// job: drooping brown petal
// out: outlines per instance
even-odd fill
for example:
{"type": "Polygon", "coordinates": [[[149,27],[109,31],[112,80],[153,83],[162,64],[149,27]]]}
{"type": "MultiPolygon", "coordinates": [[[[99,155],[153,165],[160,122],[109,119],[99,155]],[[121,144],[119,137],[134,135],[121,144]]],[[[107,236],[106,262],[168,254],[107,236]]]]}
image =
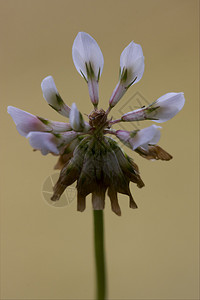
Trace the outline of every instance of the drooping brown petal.
{"type": "Polygon", "coordinates": [[[117,188],[116,191],[118,192],[129,196],[129,206],[132,208],[137,208],[137,205],[133,199],[130,189],[129,184],[130,181],[127,177],[127,184],[123,186],[123,190],[122,188],[117,188]]]}
{"type": "Polygon", "coordinates": [[[60,156],[55,166],[54,165],[54,169],[58,169],[61,170],[64,166],[65,164],[69,162],[69,161],[72,157],[73,156],[73,152],[69,152],[71,153],[68,153],[60,155],[60,156]]]}
{"type": "Polygon", "coordinates": [[[88,142],[87,138],[81,142],[80,143],[76,148],[74,152],[73,158],[67,163],[64,166],[60,173],[60,176],[58,181],[54,187],[54,193],[51,199],[53,201],[59,200],[60,197],[66,188],[77,180],[80,174],[82,167],[85,154],[85,152],[88,146],[88,142]]]}
{"type": "Polygon", "coordinates": [[[113,187],[109,187],[108,190],[108,195],[110,198],[112,211],[118,215],[119,216],[121,216],[121,210],[118,202],[117,193],[113,187]]]}
{"type": "Polygon", "coordinates": [[[68,144],[67,144],[63,150],[62,154],[60,155],[58,160],[55,166],[54,165],[54,169],[59,169],[61,170],[68,161],[69,163],[69,161],[72,157],[73,156],[73,152],[78,144],[79,144],[80,140],[81,137],[78,137],[68,144]]]}
{"type": "Polygon", "coordinates": [[[133,167],[134,171],[138,173],[139,175],[140,171],[139,173],[139,168],[137,164],[133,161],[134,160],[129,157],[131,164],[133,167]]]}
{"type": "Polygon", "coordinates": [[[157,145],[149,145],[148,148],[148,150],[146,150],[140,147],[135,150],[138,154],[145,158],[149,160],[161,160],[168,161],[172,159],[173,157],[167,152],[159,146],[157,145]]]}
{"type": "Polygon", "coordinates": [[[77,168],[75,164],[74,167],[72,162],[66,164],[61,171],[59,179],[53,189],[54,193],[52,197],[51,198],[52,201],[57,201],[63,193],[66,188],[77,180],[79,173],[79,168],[77,168]]]}
{"type": "Polygon", "coordinates": [[[129,180],[127,180],[122,171],[119,163],[114,151],[111,149],[107,149],[107,150],[104,156],[103,165],[103,171],[104,185],[107,186],[111,186],[115,187],[116,191],[120,189],[124,191],[124,187],[128,186],[129,180]]]}
{"type": "Polygon", "coordinates": [[[80,171],[79,177],[77,183],[77,189],[81,196],[86,196],[90,193],[92,193],[95,189],[95,182],[96,184],[95,175],[95,163],[94,158],[92,154],[92,150],[90,142],[87,149],[87,151],[85,152],[82,169],[80,171]]]}
{"type": "Polygon", "coordinates": [[[145,185],[140,176],[134,169],[134,167],[131,171],[131,169],[125,169],[123,170],[126,175],[129,179],[131,181],[137,184],[138,187],[141,188],[145,186],[143,185],[145,185]]]}
{"type": "Polygon", "coordinates": [[[77,211],[83,212],[85,210],[86,206],[86,196],[81,195],[79,191],[77,197],[77,211]]]}
{"type": "Polygon", "coordinates": [[[92,194],[92,199],[93,209],[96,210],[103,210],[105,206],[105,196],[106,188],[100,183],[98,184],[97,185],[95,190],[92,194]]]}
{"type": "Polygon", "coordinates": [[[139,188],[142,188],[144,185],[144,183],[141,178],[139,174],[139,169],[138,167],[128,155],[123,153],[122,151],[116,143],[116,142],[110,139],[108,139],[108,141],[110,144],[115,154],[120,165],[120,167],[126,177],[128,177],[128,180],[133,182],[136,183],[139,188]]]}
{"type": "Polygon", "coordinates": [[[139,208],[138,207],[133,198],[131,194],[129,197],[130,202],[129,203],[129,207],[133,209],[139,208]]]}

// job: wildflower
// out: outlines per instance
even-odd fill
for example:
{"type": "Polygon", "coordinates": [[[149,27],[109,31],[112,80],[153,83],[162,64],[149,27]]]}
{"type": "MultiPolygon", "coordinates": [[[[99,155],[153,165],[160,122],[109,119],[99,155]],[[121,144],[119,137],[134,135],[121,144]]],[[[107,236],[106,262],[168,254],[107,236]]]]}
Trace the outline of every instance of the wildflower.
{"type": "Polygon", "coordinates": [[[141,188],[145,185],[140,176],[139,169],[135,162],[124,151],[111,136],[117,138],[124,144],[143,157],[150,160],[169,160],[173,157],[157,144],[160,138],[160,126],[152,125],[140,130],[129,131],[121,130],[114,130],[113,126],[120,122],[125,122],[145,120],[151,120],[159,123],[167,121],[176,115],[182,108],[185,101],[183,93],[168,93],[146,107],[125,113],[120,119],[113,120],[107,116],[113,107],[118,103],[129,87],[141,79],[144,71],[144,58],[141,46],[132,41],[123,51],[120,58],[120,77],[109,101],[108,110],[98,109],[99,97],[99,80],[102,73],[104,61],[102,53],[96,41],[87,33],[79,32],[72,47],[72,56],[76,68],[87,83],[90,97],[94,109],[88,116],[88,122],[84,121],[75,103],[70,107],[65,104],[59,93],[51,76],[46,77],[42,82],[41,86],[44,98],[53,109],[69,119],[69,123],[51,121],[31,114],[11,106],[8,107],[8,112],[13,119],[20,134],[28,139],[31,146],[45,155],[49,153],[59,156],[55,169],[61,169],[60,176],[53,190],[52,201],[57,201],[68,186],[77,181],[77,211],[84,211],[86,204],[86,196],[92,193],[92,204],[94,210],[104,210],[106,190],[110,199],[112,210],[118,215],[122,215],[118,201],[118,193],[128,195],[130,208],[137,208],[129,187],[131,181],[141,188]]]}

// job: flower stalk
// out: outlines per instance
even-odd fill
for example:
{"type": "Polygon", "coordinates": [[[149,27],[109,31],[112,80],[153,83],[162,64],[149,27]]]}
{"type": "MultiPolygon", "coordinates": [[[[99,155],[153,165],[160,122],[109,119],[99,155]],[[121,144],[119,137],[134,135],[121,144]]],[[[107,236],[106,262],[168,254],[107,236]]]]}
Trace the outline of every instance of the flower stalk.
{"type": "Polygon", "coordinates": [[[95,254],[96,274],[96,299],[98,300],[102,300],[106,299],[107,295],[106,273],[105,253],[104,248],[104,219],[103,210],[93,210],[94,230],[94,246],[95,254]]]}

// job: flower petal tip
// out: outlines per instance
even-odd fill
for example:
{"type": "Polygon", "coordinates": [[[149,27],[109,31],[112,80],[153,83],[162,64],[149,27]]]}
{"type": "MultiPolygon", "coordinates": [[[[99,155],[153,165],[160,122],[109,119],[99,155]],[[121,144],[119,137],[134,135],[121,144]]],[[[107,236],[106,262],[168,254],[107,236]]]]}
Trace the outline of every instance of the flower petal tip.
{"type": "Polygon", "coordinates": [[[93,76],[97,79],[100,77],[103,69],[104,62],[103,55],[98,44],[97,43],[94,38],[91,37],[88,33],[84,32],[79,32],[76,37],[73,44],[72,49],[72,56],[74,64],[77,70],[80,74],[83,77],[88,81],[88,77],[93,76]]]}

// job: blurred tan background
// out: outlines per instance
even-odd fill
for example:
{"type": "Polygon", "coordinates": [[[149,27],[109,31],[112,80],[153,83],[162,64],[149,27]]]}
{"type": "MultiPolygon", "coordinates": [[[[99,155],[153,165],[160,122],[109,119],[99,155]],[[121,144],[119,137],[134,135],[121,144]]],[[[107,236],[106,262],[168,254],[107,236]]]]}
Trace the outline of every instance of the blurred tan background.
{"type": "MultiPolygon", "coordinates": [[[[75,101],[82,113],[89,113],[92,108],[89,98],[86,84],[74,67],[71,54],[73,40],[79,31],[86,31],[96,39],[103,53],[105,64],[100,83],[100,107],[107,108],[108,100],[117,81],[119,68],[119,56],[126,45],[132,40],[142,45],[145,58],[145,72],[142,80],[131,88],[113,111],[114,116],[119,117],[118,111],[136,91],[151,103],[166,92],[184,92],[186,100],[185,108],[173,119],[162,125],[162,137],[159,144],[175,157],[169,162],[150,162],[127,150],[139,166],[142,178],[147,186],[141,190],[132,184],[130,188],[140,209],[132,211],[128,206],[128,197],[121,195],[120,200],[122,211],[122,217],[118,217],[111,212],[109,199],[106,203],[105,218],[106,255],[108,271],[109,299],[198,299],[199,283],[198,273],[199,265],[198,239],[199,235],[198,172],[198,119],[199,107],[198,40],[199,2],[194,0],[170,0],[94,1],[0,0],[0,19],[1,47],[0,86],[1,158],[1,295],[2,299],[94,299],[94,290],[93,223],[90,197],[88,197],[86,210],[83,214],[76,211],[76,201],[65,207],[57,208],[50,206],[43,198],[42,187],[47,177],[56,172],[52,169],[57,159],[51,155],[43,157],[39,152],[33,152],[27,140],[19,135],[11,118],[6,111],[7,105],[12,105],[37,115],[54,120],[65,120],[49,107],[43,98],[40,86],[41,80],[48,75],[53,75],[58,89],[68,105],[75,101]]],[[[144,127],[150,124],[140,122],[139,126],[144,127]]]]}

